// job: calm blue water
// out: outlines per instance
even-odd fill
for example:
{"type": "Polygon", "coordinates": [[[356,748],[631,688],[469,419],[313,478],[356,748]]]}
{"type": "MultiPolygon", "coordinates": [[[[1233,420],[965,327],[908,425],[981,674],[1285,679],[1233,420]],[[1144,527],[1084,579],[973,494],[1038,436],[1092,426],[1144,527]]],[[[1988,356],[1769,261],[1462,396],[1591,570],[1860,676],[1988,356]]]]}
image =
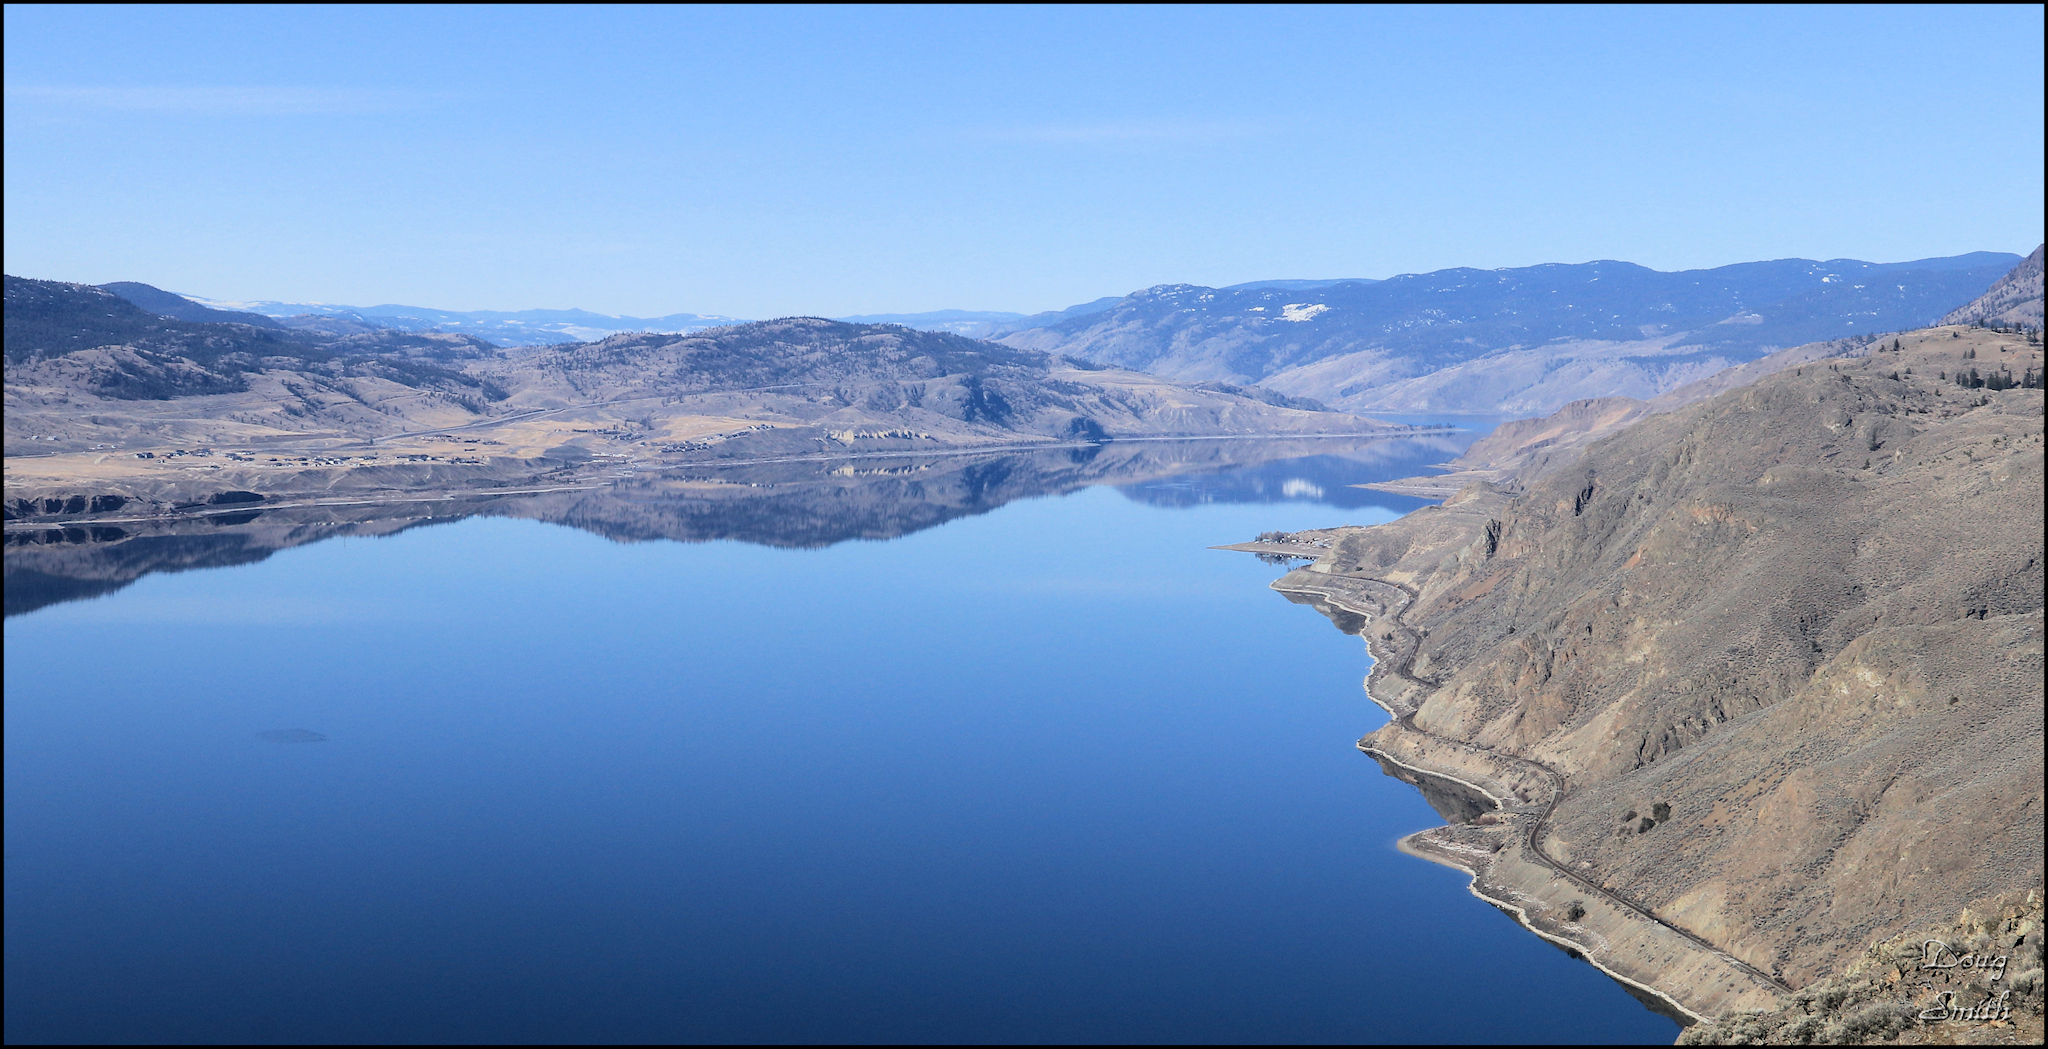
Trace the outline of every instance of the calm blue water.
{"type": "Polygon", "coordinates": [[[1023,502],[891,541],[786,551],[730,542],[621,544],[555,525],[491,518],[287,549],[254,566],[149,576],[120,592],[11,619],[5,633],[6,1038],[11,1041],[1671,1041],[1678,1028],[1465,892],[1465,876],[1395,853],[1396,837],[1439,821],[1413,789],[1383,775],[1351,743],[1384,720],[1358,687],[1368,665],[1362,644],[1264,587],[1279,569],[1209,547],[1266,531],[1390,519],[1401,501],[1337,507],[1297,490],[1287,502],[1158,501],[1104,487],[1023,502]],[[327,741],[281,745],[258,736],[282,728],[323,733],[327,741]]]}

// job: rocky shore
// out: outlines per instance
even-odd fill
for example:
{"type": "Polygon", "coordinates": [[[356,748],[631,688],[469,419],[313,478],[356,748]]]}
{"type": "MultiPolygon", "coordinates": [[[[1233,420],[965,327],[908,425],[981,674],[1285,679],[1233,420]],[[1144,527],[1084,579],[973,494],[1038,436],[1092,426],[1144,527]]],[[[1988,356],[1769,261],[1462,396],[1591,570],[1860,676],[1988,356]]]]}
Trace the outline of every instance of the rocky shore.
{"type": "MultiPolygon", "coordinates": [[[[1359,741],[1358,747],[1413,783],[1418,776],[1446,780],[1481,795],[1494,809],[1446,826],[1418,831],[1399,842],[1402,852],[1472,874],[1471,894],[1509,913],[1533,933],[1572,951],[1632,990],[1649,1005],[1689,1025],[1733,1014],[1774,1011],[1791,989],[1571,871],[1541,851],[1541,827],[1563,789],[1563,781],[1538,763],[1422,730],[1413,723],[1421,696],[1441,683],[1416,677],[1413,668],[1422,638],[1400,615],[1413,601],[1414,591],[1391,580],[1338,576],[1322,562],[1289,573],[1271,585],[1291,599],[1311,603],[1364,637],[1374,665],[1364,685],[1369,698],[1389,713],[1390,723],[1359,741]]],[[[1273,543],[1229,547],[1264,553],[1273,543]]]]}
{"type": "MultiPolygon", "coordinates": [[[[1232,549],[1313,561],[1273,585],[1365,638],[1375,661],[1367,692],[1393,719],[1358,744],[1397,776],[1456,785],[1493,806],[1406,838],[1403,850],[1472,873],[1472,892],[1720,1039],[1891,1040],[2004,1041],[2011,1031],[1975,1021],[1932,1028],[1914,994],[1892,994],[1884,1024],[1842,1012],[1878,1006],[1826,990],[1856,975],[1869,950],[2042,882],[2042,348],[2033,333],[1950,326],[1871,341],[1867,354],[1800,363],[1672,411],[1645,415],[1505,483],[1474,480],[1443,502],[1384,525],[1270,536],[1232,549]]],[[[2038,979],[2014,999],[2036,1009],[2038,979]]],[[[2011,928],[2019,954],[2039,946],[2011,928]]]]}

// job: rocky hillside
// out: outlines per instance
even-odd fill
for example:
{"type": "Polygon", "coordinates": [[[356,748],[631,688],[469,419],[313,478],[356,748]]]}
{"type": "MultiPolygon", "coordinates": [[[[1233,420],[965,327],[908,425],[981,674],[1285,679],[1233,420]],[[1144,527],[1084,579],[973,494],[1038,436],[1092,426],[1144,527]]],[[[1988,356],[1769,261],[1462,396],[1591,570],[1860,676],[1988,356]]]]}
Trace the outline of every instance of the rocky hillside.
{"type": "Polygon", "coordinates": [[[694,335],[635,334],[551,350],[489,367],[485,372],[525,404],[589,403],[626,398],[699,398],[725,405],[739,399],[773,407],[784,420],[829,428],[898,428],[968,441],[1000,437],[1093,438],[1115,435],[1280,432],[1356,429],[1360,419],[1328,412],[1319,404],[1228,384],[1182,384],[941,332],[920,331],[893,325],[859,325],[814,318],[791,318],[722,328],[694,335]]]}
{"type": "Polygon", "coordinates": [[[246,387],[244,376],[265,359],[289,360],[298,365],[325,361],[331,356],[274,330],[251,325],[183,322],[148,312],[112,293],[92,287],[5,277],[5,358],[10,383],[20,374],[51,371],[48,362],[63,360],[76,366],[83,385],[97,394],[118,399],[159,399],[186,394],[233,391],[246,387]]]}
{"type": "Polygon", "coordinates": [[[1695,1026],[1683,1033],[1678,1044],[1963,1044],[2040,1045],[2043,1041],[2043,893],[2038,887],[1975,902],[1952,921],[1917,929],[1874,944],[1839,974],[1803,987],[1780,1008],[1759,1014],[1742,1014],[1695,1026]]]}
{"type": "MultiPolygon", "coordinates": [[[[423,335],[383,330],[347,337],[286,330],[265,318],[250,316],[255,322],[182,319],[144,309],[123,296],[98,287],[5,276],[5,376],[10,391],[40,389],[48,396],[76,395],[118,401],[158,401],[204,395],[245,393],[264,373],[294,373],[305,383],[329,388],[356,378],[377,378],[413,390],[435,390],[469,402],[486,393],[481,381],[447,365],[449,361],[495,356],[495,348],[480,340],[454,335],[423,335]]],[[[163,305],[191,317],[237,317],[228,312],[163,305]]],[[[128,285],[129,293],[150,301],[153,287],[128,285]]]]}
{"type": "Polygon", "coordinates": [[[1521,898],[1539,926],[1711,1015],[1782,984],[1796,988],[1839,974],[1871,944],[1919,926],[1948,922],[1969,902],[2039,884],[2043,851],[2043,404],[2040,343],[1983,329],[1951,327],[1912,332],[1866,356],[1799,365],[1676,411],[1643,417],[1508,497],[1483,484],[1389,525],[1334,533],[1318,562],[1275,585],[1354,601],[1379,618],[1365,630],[1375,653],[1374,698],[1408,715],[1364,741],[1379,754],[1495,787],[1513,813],[1496,827],[1455,827],[1439,845],[1495,899],[1521,898]],[[1733,960],[1697,973],[1762,973],[1748,989],[1696,984],[1676,957],[1714,948],[1733,960]],[[1673,960],[1648,967],[1627,953],[1659,937],[1673,960]]]}
{"type": "Polygon", "coordinates": [[[1185,379],[1256,383],[1353,411],[1548,411],[1575,399],[1621,395],[1643,399],[1785,347],[1920,326],[1979,294],[2019,261],[2013,254],[1976,254],[1906,263],[1784,260],[1667,274],[1619,261],[1484,271],[1463,269],[1303,288],[1161,286],[1128,296],[1109,308],[1003,336],[1004,343],[1185,379]]]}
{"type": "Polygon", "coordinates": [[[1435,498],[1448,498],[1478,480],[1509,494],[1518,494],[1531,482],[1554,470],[1569,467],[1589,444],[1627,427],[1647,415],[1670,412],[1790,368],[1833,359],[1865,356],[1889,344],[1884,340],[1861,336],[1796,347],[1730,368],[1676,388],[1647,401],[1628,397],[1599,397],[1570,402],[1548,416],[1506,421],[1451,462],[1436,465],[1447,472],[1440,476],[1419,476],[1364,485],[1378,490],[1435,498]]]}
{"type": "Polygon", "coordinates": [[[1989,289],[1986,293],[1942,318],[1941,324],[1975,324],[1990,327],[2018,327],[2039,330],[2043,327],[2044,305],[2043,247],[2037,246],[2036,250],[1989,289]]]}

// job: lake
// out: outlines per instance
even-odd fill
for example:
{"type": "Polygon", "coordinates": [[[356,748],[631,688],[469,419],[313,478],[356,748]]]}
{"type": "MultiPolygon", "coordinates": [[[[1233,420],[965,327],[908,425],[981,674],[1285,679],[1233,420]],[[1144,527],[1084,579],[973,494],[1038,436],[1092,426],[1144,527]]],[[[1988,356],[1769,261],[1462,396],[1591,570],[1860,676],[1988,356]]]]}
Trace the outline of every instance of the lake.
{"type": "Polygon", "coordinates": [[[995,465],[874,464],[869,477],[675,478],[549,504],[504,502],[337,523],[279,511],[170,534],[38,539],[56,560],[10,562],[5,681],[6,1035],[9,1041],[431,1042],[668,1041],[1670,1042],[1678,1026],[1466,892],[1467,876],[1396,853],[1396,838],[1441,821],[1422,797],[1352,747],[1386,718],[1361,692],[1367,652],[1317,613],[1266,588],[1281,568],[1209,547],[1279,530],[1388,521],[1424,503],[1346,486],[1448,459],[1467,434],[1331,450],[1287,444],[1285,456],[1108,463],[1123,452],[995,465]]]}

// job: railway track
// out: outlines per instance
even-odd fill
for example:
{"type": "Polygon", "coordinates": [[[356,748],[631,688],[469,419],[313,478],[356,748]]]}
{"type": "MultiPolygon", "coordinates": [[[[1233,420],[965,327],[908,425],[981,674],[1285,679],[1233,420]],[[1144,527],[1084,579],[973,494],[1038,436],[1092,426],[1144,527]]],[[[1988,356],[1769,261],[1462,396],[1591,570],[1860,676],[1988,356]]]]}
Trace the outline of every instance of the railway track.
{"type": "MultiPolygon", "coordinates": [[[[1656,915],[1651,909],[1599,885],[1550,856],[1541,846],[1548,822],[1565,793],[1566,780],[1556,769],[1535,760],[1491,750],[1495,756],[1519,763],[1542,773],[1550,787],[1550,794],[1524,836],[1527,853],[1545,867],[1566,878],[1581,889],[1660,926],[1728,963],[1731,967],[1787,995],[1795,990],[1781,979],[1754,967],[1697,935],[1656,915]]],[[[1419,593],[1411,587],[1389,580],[1368,577],[1366,581],[1401,592],[1407,598],[1396,608],[1372,611],[1344,603],[1340,587],[1286,590],[1318,596],[1352,613],[1389,624],[1403,636],[1389,640],[1400,658],[1382,663],[1386,672],[1423,689],[1434,690],[1442,686],[1439,679],[1417,677],[1412,670],[1420,647],[1420,634],[1405,622],[1403,614],[1419,600],[1419,593]]],[[[1417,710],[1400,713],[1375,698],[1405,731],[1454,746],[1467,747],[1471,744],[1422,729],[1414,723],[1417,710]]],[[[1357,745],[1366,753],[1388,758],[1362,740],[1357,745]]]]}

